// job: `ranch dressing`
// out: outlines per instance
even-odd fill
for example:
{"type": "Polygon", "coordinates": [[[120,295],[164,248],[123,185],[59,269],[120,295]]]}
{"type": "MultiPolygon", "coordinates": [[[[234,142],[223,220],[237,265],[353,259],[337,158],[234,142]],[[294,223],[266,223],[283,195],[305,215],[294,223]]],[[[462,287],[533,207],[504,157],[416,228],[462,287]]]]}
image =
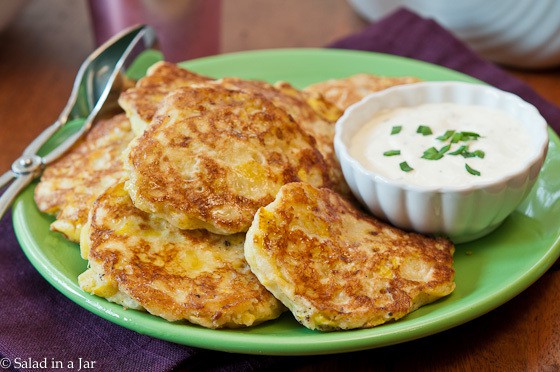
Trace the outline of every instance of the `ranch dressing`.
{"type": "Polygon", "coordinates": [[[528,134],[517,119],[502,111],[487,107],[449,103],[436,103],[417,106],[383,110],[377,114],[355,134],[351,141],[349,151],[365,168],[390,179],[420,186],[451,186],[470,185],[496,179],[511,173],[523,164],[533,151],[528,134]],[[446,132],[449,137],[445,140],[446,132]],[[427,156],[430,160],[422,157],[427,156]]]}

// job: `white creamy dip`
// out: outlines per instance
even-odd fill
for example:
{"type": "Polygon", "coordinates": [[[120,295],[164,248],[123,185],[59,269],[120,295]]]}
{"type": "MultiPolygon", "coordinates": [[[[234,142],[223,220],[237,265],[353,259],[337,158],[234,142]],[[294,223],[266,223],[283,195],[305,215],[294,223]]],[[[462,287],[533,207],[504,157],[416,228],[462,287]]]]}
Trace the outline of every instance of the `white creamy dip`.
{"type": "Polygon", "coordinates": [[[378,113],[353,136],[349,148],[350,155],[356,159],[367,169],[390,179],[420,186],[454,186],[481,183],[509,174],[521,166],[534,150],[529,136],[519,121],[505,112],[487,107],[449,103],[436,103],[385,110],[378,113]],[[433,148],[443,155],[436,160],[422,158],[426,150],[433,148]],[[452,136],[447,139],[437,139],[447,133],[459,133],[452,144],[452,136]],[[424,126],[425,133],[431,130],[432,134],[417,133],[419,126],[424,126]],[[459,155],[451,155],[459,150],[465,145],[459,155]],[[480,137],[471,135],[467,133],[477,133],[480,137]],[[400,126],[400,132],[391,134],[396,131],[400,126]]]}

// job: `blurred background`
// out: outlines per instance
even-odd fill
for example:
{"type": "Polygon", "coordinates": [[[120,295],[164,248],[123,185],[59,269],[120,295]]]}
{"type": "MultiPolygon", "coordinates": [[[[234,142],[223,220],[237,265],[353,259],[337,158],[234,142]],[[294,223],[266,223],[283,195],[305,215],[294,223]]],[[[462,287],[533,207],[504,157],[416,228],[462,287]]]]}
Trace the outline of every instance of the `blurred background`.
{"type": "Polygon", "coordinates": [[[197,25],[217,34],[219,52],[224,53],[244,50],[277,47],[294,47],[321,46],[364,27],[368,22],[355,13],[346,0],[293,0],[271,1],[247,0],[205,0],[201,1],[177,0],[3,0],[0,10],[11,8],[8,4],[12,2],[21,6],[11,23],[6,26],[0,37],[1,42],[17,40],[22,43],[35,43],[55,52],[66,50],[69,45],[80,50],[84,56],[94,47],[95,42],[104,40],[112,32],[126,23],[131,24],[149,17],[158,32],[166,31],[164,23],[167,19],[169,29],[173,27],[177,30],[191,28],[198,20],[190,14],[197,10],[207,23],[197,25]],[[212,8],[215,14],[207,14],[212,8]],[[218,24],[213,23],[214,18],[218,20],[218,24]]]}
{"type": "MultiPolygon", "coordinates": [[[[3,142],[0,154],[0,171],[7,170],[23,149],[40,131],[55,120],[67,101],[75,75],[81,63],[96,46],[96,35],[100,41],[123,22],[132,22],[145,15],[131,8],[131,3],[137,3],[147,9],[156,2],[160,5],[163,13],[157,14],[155,27],[160,34],[162,29],[157,19],[174,16],[179,17],[172,22],[175,29],[188,29],[196,19],[189,20],[189,9],[176,9],[177,4],[192,2],[180,0],[1,0],[0,5],[0,68],[1,85],[5,89],[0,89],[0,115],[3,119],[0,128],[12,140],[3,142]],[[103,18],[97,22],[106,26],[106,30],[95,31],[93,15],[103,18]],[[14,112],[13,108],[23,106],[29,110],[14,112]]],[[[354,13],[350,5],[344,0],[294,0],[272,1],[248,0],[196,0],[195,3],[219,3],[214,13],[205,15],[211,21],[217,18],[217,23],[203,24],[203,29],[208,31],[217,42],[208,49],[198,49],[192,57],[209,54],[268,48],[321,46],[362,28],[368,23],[354,13]]],[[[180,51],[172,55],[174,60],[186,59],[180,51]]]]}
{"type": "MultiPolygon", "coordinates": [[[[3,0],[0,4],[0,67],[1,85],[5,88],[0,90],[0,114],[3,119],[0,131],[16,128],[9,135],[13,140],[2,144],[3,148],[0,154],[0,169],[7,169],[22,149],[22,145],[32,140],[40,131],[57,117],[66,102],[78,67],[96,45],[124,26],[150,18],[169,60],[176,61],[212,54],[271,48],[298,47],[321,47],[350,34],[360,31],[394,8],[399,2],[378,0],[379,4],[385,3],[386,8],[371,8],[371,0],[290,0],[274,1],[252,0],[3,0]],[[13,112],[13,106],[30,108],[22,112],[13,112]],[[170,47],[179,44],[179,49],[170,47]]],[[[546,98],[560,105],[558,90],[559,68],[540,70],[524,70],[508,67],[508,71],[527,82],[546,98]]],[[[412,4],[422,0],[401,0],[412,4]]]]}
{"type": "Polygon", "coordinates": [[[434,19],[457,37],[466,43],[480,55],[489,60],[506,65],[529,69],[540,69],[560,66],[560,0],[457,0],[453,1],[443,0],[348,0],[359,14],[371,21],[375,21],[383,17],[401,7],[405,7],[424,17],[434,19]]]}

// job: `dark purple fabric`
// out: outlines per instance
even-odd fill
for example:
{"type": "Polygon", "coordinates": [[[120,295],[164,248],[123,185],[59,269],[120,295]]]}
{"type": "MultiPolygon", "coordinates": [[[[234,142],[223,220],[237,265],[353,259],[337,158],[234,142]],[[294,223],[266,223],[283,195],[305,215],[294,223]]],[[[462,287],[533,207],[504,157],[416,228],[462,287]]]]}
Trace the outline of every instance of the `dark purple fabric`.
{"type": "Polygon", "coordinates": [[[393,54],[429,62],[462,72],[486,82],[500,89],[514,93],[536,106],[548,123],[556,132],[560,134],[560,108],[544,99],[529,86],[494,64],[479,57],[467,46],[433,20],[425,19],[406,9],[401,9],[368,27],[360,32],[333,43],[328,47],[346,49],[352,49],[393,54]]]}
{"type": "MultiPolygon", "coordinates": [[[[312,361],[322,360],[328,357],[304,358],[288,358],[231,354],[198,349],[174,344],[145,336],[115,325],[88,312],[64,297],[49,285],[32,266],[21,251],[13,232],[11,216],[6,215],[0,223],[0,370],[4,367],[3,363],[28,360],[51,363],[58,360],[66,366],[72,361],[76,371],[81,357],[83,361],[95,361],[95,371],[165,371],[179,368],[183,370],[218,370],[227,371],[281,369],[304,365],[312,361]]],[[[401,10],[357,34],[334,43],[330,47],[374,51],[395,54],[427,61],[457,70],[478,78],[500,88],[517,94],[536,105],[549,122],[556,130],[560,129],[560,110],[540,97],[526,85],[492,64],[482,60],[445,30],[432,21],[423,19],[406,10],[401,10]]]]}

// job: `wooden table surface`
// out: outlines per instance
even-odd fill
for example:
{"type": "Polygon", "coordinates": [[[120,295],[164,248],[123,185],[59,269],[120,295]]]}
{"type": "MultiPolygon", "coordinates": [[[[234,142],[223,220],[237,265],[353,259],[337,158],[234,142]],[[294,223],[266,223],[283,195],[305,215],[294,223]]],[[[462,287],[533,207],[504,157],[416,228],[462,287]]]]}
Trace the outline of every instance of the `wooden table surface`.
{"type": "MultiPolygon", "coordinates": [[[[479,318],[450,330],[422,339],[388,347],[355,353],[302,358],[294,364],[296,369],[328,371],[346,367],[382,370],[494,370],[498,371],[541,370],[560,370],[560,271],[551,269],[528,289],[504,305],[479,318]]],[[[42,129],[55,120],[66,101],[78,66],[94,47],[87,4],[84,0],[31,1],[11,25],[0,33],[0,156],[0,171],[7,170],[23,149],[42,129]]],[[[222,2],[221,52],[267,48],[321,46],[364,27],[366,23],[355,14],[345,0],[289,0],[279,1],[238,0],[222,2]]],[[[560,105],[560,69],[537,72],[509,71],[529,84],[547,99],[560,105]]]]}

